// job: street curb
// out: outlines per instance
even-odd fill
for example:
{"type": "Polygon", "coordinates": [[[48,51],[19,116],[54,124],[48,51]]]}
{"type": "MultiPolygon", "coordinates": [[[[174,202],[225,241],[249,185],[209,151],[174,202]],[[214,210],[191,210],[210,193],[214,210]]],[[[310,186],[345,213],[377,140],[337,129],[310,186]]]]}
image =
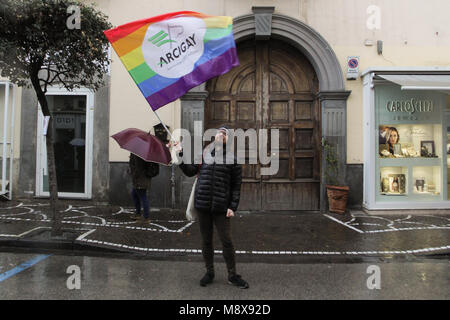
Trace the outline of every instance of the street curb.
{"type": "MultiPolygon", "coordinates": [[[[75,254],[89,256],[113,256],[117,258],[151,259],[166,260],[175,260],[202,261],[202,255],[189,253],[143,252],[111,248],[106,246],[86,244],[80,243],[75,240],[62,240],[52,241],[17,239],[0,239],[0,252],[5,251],[23,250],[38,251],[42,250],[47,252],[54,250],[61,254],[75,254]]],[[[393,256],[391,255],[347,255],[337,256],[333,255],[311,256],[306,255],[290,256],[267,256],[239,255],[239,262],[279,263],[297,264],[300,263],[369,263],[380,262],[388,260],[408,261],[435,260],[449,259],[450,252],[439,252],[441,253],[423,254],[401,254],[393,256]]],[[[221,255],[216,255],[215,259],[222,261],[221,255]]]]}
{"type": "Polygon", "coordinates": [[[110,253],[129,253],[129,251],[120,250],[111,248],[104,248],[77,243],[74,241],[69,240],[49,241],[23,240],[0,240],[0,248],[18,248],[39,249],[52,250],[75,251],[88,251],[110,253]]]}

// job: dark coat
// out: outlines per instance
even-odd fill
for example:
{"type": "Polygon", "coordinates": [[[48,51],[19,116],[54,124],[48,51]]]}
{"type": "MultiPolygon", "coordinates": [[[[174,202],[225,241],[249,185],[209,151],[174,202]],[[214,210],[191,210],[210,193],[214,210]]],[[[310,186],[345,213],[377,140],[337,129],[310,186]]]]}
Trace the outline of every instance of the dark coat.
{"type": "Polygon", "coordinates": [[[151,179],[152,179],[149,175],[150,168],[155,169],[153,168],[158,168],[159,173],[159,165],[154,163],[147,162],[137,156],[133,154],[130,154],[129,167],[132,180],[133,187],[136,189],[150,189],[151,185],[151,179]]]}
{"type": "Polygon", "coordinates": [[[236,211],[238,207],[240,199],[240,192],[242,180],[242,168],[237,162],[235,157],[231,160],[232,164],[226,164],[226,154],[222,163],[215,163],[218,161],[213,161],[214,157],[214,150],[209,154],[204,154],[201,165],[195,164],[180,164],[180,168],[186,175],[191,177],[198,174],[198,180],[196,186],[194,200],[194,206],[197,210],[205,212],[226,213],[228,209],[236,211]]]}

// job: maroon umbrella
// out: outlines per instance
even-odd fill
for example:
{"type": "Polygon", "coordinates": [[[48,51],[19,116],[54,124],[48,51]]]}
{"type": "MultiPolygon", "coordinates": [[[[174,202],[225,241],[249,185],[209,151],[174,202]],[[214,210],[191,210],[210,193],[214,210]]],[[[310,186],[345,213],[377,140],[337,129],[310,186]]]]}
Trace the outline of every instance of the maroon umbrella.
{"type": "Polygon", "coordinates": [[[129,128],[117,133],[112,136],[117,142],[121,148],[127,150],[148,162],[154,162],[166,165],[170,164],[171,158],[170,151],[164,143],[156,137],[142,130],[133,128],[129,128]]]}

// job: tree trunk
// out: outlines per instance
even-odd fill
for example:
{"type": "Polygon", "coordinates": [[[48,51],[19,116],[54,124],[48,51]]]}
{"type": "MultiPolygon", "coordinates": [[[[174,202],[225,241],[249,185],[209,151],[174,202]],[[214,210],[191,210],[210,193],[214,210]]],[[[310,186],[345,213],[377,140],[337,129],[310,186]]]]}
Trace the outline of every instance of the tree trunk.
{"type": "Polygon", "coordinates": [[[58,192],[55,160],[53,138],[53,118],[54,117],[50,116],[46,138],[46,142],[48,165],[48,178],[50,198],[50,203],[52,219],[52,236],[58,236],[62,235],[62,228],[61,217],[59,208],[58,203],[58,192]]]}
{"type": "Polygon", "coordinates": [[[55,160],[53,138],[53,118],[49,109],[47,99],[40,85],[38,75],[30,77],[44,116],[50,116],[49,120],[46,138],[47,159],[48,169],[48,178],[50,198],[50,205],[52,220],[52,229],[51,236],[58,236],[62,235],[62,228],[61,217],[58,206],[58,192],[55,160]]]}

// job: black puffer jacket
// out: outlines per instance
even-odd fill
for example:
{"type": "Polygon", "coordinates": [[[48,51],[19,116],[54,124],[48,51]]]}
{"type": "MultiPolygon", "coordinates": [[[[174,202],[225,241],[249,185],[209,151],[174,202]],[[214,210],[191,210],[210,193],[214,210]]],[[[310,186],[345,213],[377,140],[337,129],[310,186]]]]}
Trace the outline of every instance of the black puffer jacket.
{"type": "Polygon", "coordinates": [[[205,212],[226,213],[228,209],[236,211],[238,207],[240,198],[240,192],[242,180],[242,168],[237,162],[235,157],[231,160],[233,164],[227,164],[225,154],[223,163],[215,163],[219,161],[213,161],[215,152],[214,149],[211,153],[206,152],[203,156],[202,164],[180,164],[180,167],[184,174],[191,177],[198,174],[198,179],[195,192],[194,205],[196,209],[205,212]]]}

